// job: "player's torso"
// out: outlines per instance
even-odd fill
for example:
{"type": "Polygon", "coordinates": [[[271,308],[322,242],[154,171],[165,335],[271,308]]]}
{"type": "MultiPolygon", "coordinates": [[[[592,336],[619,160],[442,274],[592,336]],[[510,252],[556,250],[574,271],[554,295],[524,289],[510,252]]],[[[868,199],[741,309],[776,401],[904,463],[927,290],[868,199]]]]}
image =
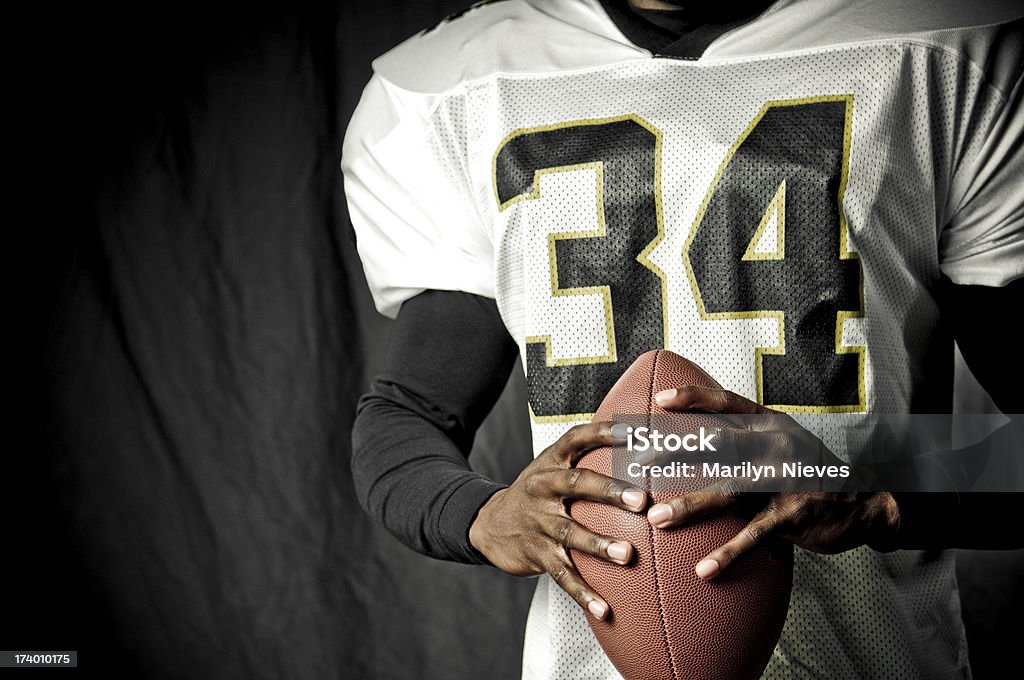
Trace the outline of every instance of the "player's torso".
{"type": "Polygon", "coordinates": [[[465,125],[470,174],[496,253],[496,292],[504,320],[524,351],[533,419],[541,430],[561,431],[567,422],[588,419],[619,374],[643,351],[664,346],[697,362],[727,388],[791,412],[904,411],[912,406],[918,355],[932,340],[938,312],[929,290],[939,281],[938,238],[949,169],[936,149],[926,82],[905,76],[909,69],[927,71],[930,56],[912,48],[880,44],[763,59],[702,63],[654,58],[562,74],[499,76],[472,84],[451,124],[465,125]]]}

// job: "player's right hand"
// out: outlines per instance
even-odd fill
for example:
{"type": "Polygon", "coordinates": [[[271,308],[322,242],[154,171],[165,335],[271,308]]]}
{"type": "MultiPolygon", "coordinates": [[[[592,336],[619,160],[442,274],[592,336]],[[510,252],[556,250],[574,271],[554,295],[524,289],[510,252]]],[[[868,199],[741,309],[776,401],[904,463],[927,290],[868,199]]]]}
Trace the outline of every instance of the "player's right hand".
{"type": "Polygon", "coordinates": [[[590,449],[624,442],[624,438],[614,437],[609,421],[573,427],[535,458],[509,487],[494,494],[481,508],[469,531],[470,543],[496,567],[510,574],[524,576],[546,573],[595,618],[604,619],[610,610],[605,600],[586,583],[576,569],[569,555],[569,548],[613,563],[626,564],[633,560],[634,550],[628,542],[595,533],[574,521],[568,513],[568,500],[581,499],[603,502],[633,512],[640,512],[646,507],[647,497],[644,492],[623,482],[574,465],[590,449]]]}

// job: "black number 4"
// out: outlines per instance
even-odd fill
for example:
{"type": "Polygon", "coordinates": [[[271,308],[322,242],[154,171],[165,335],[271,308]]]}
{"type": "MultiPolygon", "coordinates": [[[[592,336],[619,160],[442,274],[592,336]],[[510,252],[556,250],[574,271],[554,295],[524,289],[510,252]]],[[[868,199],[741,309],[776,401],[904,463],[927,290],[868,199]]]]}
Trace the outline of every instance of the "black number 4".
{"type": "Polygon", "coordinates": [[[701,317],[707,319],[769,317],[779,320],[779,344],[756,350],[757,402],[789,412],[844,412],[864,410],[864,348],[842,345],[844,320],[863,315],[861,262],[847,247],[847,228],[841,206],[847,179],[852,96],[838,96],[767,103],[728,152],[703,202],[682,255],[701,317]],[[774,226],[775,241],[765,237],[768,225],[774,226]],[[767,240],[770,247],[758,247],[767,240]]]}

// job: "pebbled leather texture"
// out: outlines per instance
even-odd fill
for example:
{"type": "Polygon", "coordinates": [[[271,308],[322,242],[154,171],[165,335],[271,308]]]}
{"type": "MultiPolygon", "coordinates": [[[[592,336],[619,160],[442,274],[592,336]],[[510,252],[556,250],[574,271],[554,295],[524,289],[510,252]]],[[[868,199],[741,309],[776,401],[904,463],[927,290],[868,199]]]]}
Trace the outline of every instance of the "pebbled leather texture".
{"type": "MultiPolygon", "coordinates": [[[[741,557],[713,581],[701,581],[694,572],[695,563],[743,529],[747,521],[735,512],[686,526],[662,531],[651,526],[643,513],[631,513],[603,503],[575,501],[569,511],[576,520],[596,532],[629,541],[635,547],[635,560],[625,567],[572,551],[572,557],[583,578],[609,602],[611,613],[605,622],[587,618],[604,650],[626,680],[759,678],[781,633],[788,606],[792,577],[792,548],[790,544],[763,545],[741,557]]],[[[593,419],[610,421],[615,415],[669,414],[654,404],[653,397],[659,391],[686,385],[721,387],[693,362],[666,350],[654,350],[641,355],[610,390],[593,419]]],[[[649,478],[627,478],[630,483],[645,490],[655,503],[694,489],[704,482],[699,479],[657,479],[653,492],[649,478]]],[[[672,414],[674,428],[684,430],[725,426],[716,416],[700,413],[672,414]]],[[[587,453],[577,465],[611,476],[613,468],[613,449],[603,447],[587,453]]],[[[628,456],[621,446],[615,456],[628,456]]]]}

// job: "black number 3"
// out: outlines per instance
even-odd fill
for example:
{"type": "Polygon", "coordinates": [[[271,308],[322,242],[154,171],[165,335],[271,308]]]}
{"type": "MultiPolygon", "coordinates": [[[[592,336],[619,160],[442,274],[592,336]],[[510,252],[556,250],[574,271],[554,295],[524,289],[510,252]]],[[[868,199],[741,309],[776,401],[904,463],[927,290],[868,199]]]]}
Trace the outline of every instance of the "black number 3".
{"type": "Polygon", "coordinates": [[[518,131],[509,136],[496,154],[494,164],[495,189],[502,211],[516,201],[540,197],[540,174],[593,168],[597,179],[598,227],[594,232],[552,233],[548,239],[552,295],[603,294],[608,352],[601,356],[554,359],[549,335],[527,337],[526,359],[528,397],[533,418],[552,421],[588,419],[622,372],[645,350],[665,346],[665,276],[645,257],[660,241],[663,233],[659,201],[660,133],[638,117],[628,116],[518,131]]]}

